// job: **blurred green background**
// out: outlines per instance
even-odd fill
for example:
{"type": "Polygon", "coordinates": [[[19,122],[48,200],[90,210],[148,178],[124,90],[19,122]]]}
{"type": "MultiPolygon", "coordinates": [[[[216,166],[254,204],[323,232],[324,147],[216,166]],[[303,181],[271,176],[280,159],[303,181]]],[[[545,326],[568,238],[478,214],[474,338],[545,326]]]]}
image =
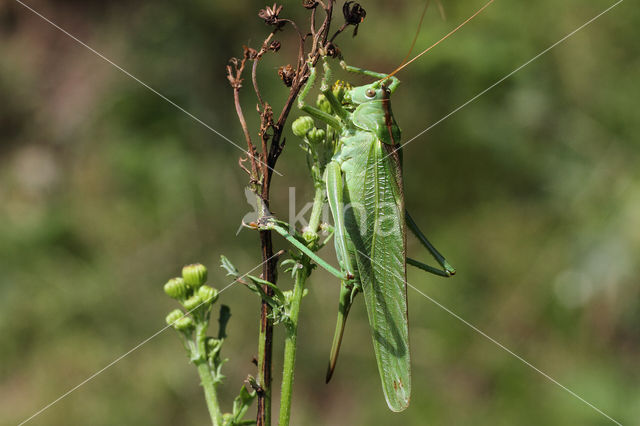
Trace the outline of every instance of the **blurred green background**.
{"type": "MultiPolygon", "coordinates": [[[[217,265],[223,252],[244,272],[260,263],[258,237],[247,230],[234,234],[248,207],[243,196],[247,178],[236,164],[241,152],[14,1],[0,2],[0,424],[17,424],[164,326],[164,315],[176,305],[162,293],[162,284],[188,262],[200,261],[210,267],[210,281],[219,289],[230,282],[217,265]]],[[[628,0],[405,147],[406,203],[412,214],[459,272],[446,281],[411,270],[408,281],[623,424],[640,424],[640,299],[638,281],[640,246],[640,203],[638,89],[640,9],[628,0]]],[[[409,289],[414,386],[411,406],[405,413],[391,414],[383,399],[362,301],[353,309],[336,375],[328,386],[323,380],[334,325],[338,284],[320,270],[311,277],[309,295],[303,300],[292,421],[295,425],[434,424],[478,425],[609,424],[608,420],[416,292],[409,289]]],[[[29,0],[29,5],[236,142],[243,144],[224,70],[228,57],[240,55],[243,43],[256,47],[269,30],[256,15],[263,2],[201,0],[137,2],[113,1],[29,0]]],[[[392,102],[406,141],[603,10],[613,1],[496,2],[473,22],[398,75],[403,82],[392,102]]],[[[195,369],[189,365],[175,332],[168,329],[31,421],[35,425],[204,425],[209,421],[195,369]]],[[[423,2],[361,1],[368,15],[355,40],[347,32],[338,42],[348,63],[389,72],[404,58],[416,28],[423,2]]],[[[227,409],[246,375],[254,373],[259,301],[246,290],[234,285],[221,296],[233,313],[224,350],[226,380],[221,397],[227,409]]],[[[312,198],[301,150],[290,131],[287,147],[277,166],[284,175],[273,180],[273,211],[287,219],[289,186],[296,186],[298,207],[312,198]]],[[[427,47],[483,5],[483,1],[442,1],[448,18],[444,22],[432,4],[416,46],[427,47]]],[[[277,77],[277,67],[292,61],[296,46],[290,30],[279,35],[284,48],[259,67],[264,94],[278,109],[287,93],[277,77]]],[[[254,97],[248,86],[242,95],[251,128],[255,130],[254,97]]],[[[282,15],[304,20],[306,13],[298,1],[287,1],[282,15]]],[[[279,388],[283,331],[277,328],[274,371],[279,388]]],[[[428,256],[412,238],[408,250],[416,258],[428,256]]],[[[281,287],[292,285],[283,274],[281,287]]]]}

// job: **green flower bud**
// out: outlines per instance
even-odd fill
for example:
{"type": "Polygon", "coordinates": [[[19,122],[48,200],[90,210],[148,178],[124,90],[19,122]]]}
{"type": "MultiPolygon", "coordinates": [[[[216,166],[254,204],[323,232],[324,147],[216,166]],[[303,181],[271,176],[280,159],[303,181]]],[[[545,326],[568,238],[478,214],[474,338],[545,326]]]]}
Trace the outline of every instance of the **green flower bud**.
{"type": "Polygon", "coordinates": [[[182,300],[188,296],[190,291],[188,286],[182,278],[171,278],[164,286],[164,290],[166,294],[173,298],[178,300],[182,300]]]}
{"type": "Polygon", "coordinates": [[[207,355],[207,356],[211,357],[215,355],[216,353],[220,351],[222,344],[222,340],[213,338],[214,337],[208,337],[205,342],[205,347],[207,355]]]}
{"type": "Polygon", "coordinates": [[[329,102],[323,94],[319,94],[321,95],[318,95],[317,104],[318,108],[327,113],[330,114],[333,112],[329,102]]]}
{"type": "Polygon", "coordinates": [[[196,289],[205,283],[207,279],[207,268],[203,265],[199,263],[188,265],[183,267],[182,272],[182,276],[185,282],[190,286],[195,289],[196,289]]]}
{"type": "Polygon", "coordinates": [[[320,144],[324,142],[326,133],[324,129],[313,128],[308,132],[307,136],[310,142],[314,144],[320,144]]]}
{"type": "Polygon", "coordinates": [[[312,230],[306,229],[303,233],[303,239],[309,244],[311,244],[315,245],[315,243],[319,240],[319,236],[318,233],[312,230]]]}
{"type": "Polygon", "coordinates": [[[206,285],[204,285],[198,289],[198,295],[201,301],[205,303],[213,303],[217,300],[218,296],[218,294],[217,290],[213,288],[206,285]]]}
{"type": "Polygon", "coordinates": [[[292,124],[292,128],[294,135],[300,137],[304,137],[310,129],[311,130],[314,126],[314,121],[311,117],[307,116],[303,116],[296,119],[292,124]]]}
{"type": "Polygon", "coordinates": [[[198,294],[195,294],[190,297],[182,302],[183,305],[187,311],[191,311],[198,307],[202,302],[202,301],[198,294]]]}
{"type": "Polygon", "coordinates": [[[195,325],[191,317],[188,317],[184,316],[186,317],[181,318],[174,322],[173,326],[176,330],[185,332],[189,332],[195,328],[195,325]]]}
{"type": "Polygon", "coordinates": [[[166,316],[166,323],[169,325],[173,325],[177,320],[181,319],[185,315],[183,311],[179,309],[176,309],[172,311],[166,316]]]}
{"type": "Polygon", "coordinates": [[[332,88],[332,91],[334,95],[338,100],[338,101],[342,102],[345,96],[345,93],[352,88],[350,84],[343,81],[339,80],[334,83],[334,84],[332,88]]]}

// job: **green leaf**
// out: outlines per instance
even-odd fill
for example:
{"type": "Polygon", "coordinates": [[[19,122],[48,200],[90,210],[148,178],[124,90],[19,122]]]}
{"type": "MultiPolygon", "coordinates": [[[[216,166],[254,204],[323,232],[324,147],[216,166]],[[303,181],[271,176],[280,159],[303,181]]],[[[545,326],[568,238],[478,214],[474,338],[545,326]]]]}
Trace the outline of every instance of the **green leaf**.
{"type": "Polygon", "coordinates": [[[382,141],[368,133],[359,136],[358,142],[346,153],[348,159],[343,165],[345,176],[345,193],[349,195],[351,204],[365,208],[349,209],[345,215],[345,225],[354,245],[355,255],[369,320],[378,367],[386,400],[391,410],[402,411],[408,406],[411,388],[410,361],[407,312],[406,285],[404,203],[398,165],[391,156],[387,157],[382,141]]]}
{"type": "Polygon", "coordinates": [[[221,256],[221,267],[227,270],[227,275],[229,275],[233,276],[237,278],[240,274],[236,267],[232,264],[226,256],[222,255],[221,256]]]}
{"type": "Polygon", "coordinates": [[[235,399],[233,405],[233,409],[231,421],[230,425],[233,426],[248,425],[255,424],[255,421],[251,420],[243,420],[243,418],[250,407],[252,403],[256,396],[256,391],[248,391],[245,385],[243,385],[240,390],[239,395],[235,399]]]}

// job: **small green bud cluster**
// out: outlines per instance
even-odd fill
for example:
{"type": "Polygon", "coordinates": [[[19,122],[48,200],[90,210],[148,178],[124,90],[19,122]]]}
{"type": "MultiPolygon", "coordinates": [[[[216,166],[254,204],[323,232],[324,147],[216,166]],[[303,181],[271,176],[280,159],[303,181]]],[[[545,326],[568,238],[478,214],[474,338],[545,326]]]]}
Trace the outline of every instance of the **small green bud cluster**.
{"type": "Polygon", "coordinates": [[[313,128],[308,132],[307,136],[309,140],[312,144],[319,144],[323,143],[325,139],[326,133],[324,129],[313,128]]]}
{"type": "Polygon", "coordinates": [[[325,140],[326,133],[324,129],[319,129],[315,127],[315,123],[312,117],[308,116],[301,116],[292,123],[292,130],[295,135],[304,139],[311,144],[322,144],[325,140]]]}
{"type": "Polygon", "coordinates": [[[203,284],[207,281],[207,268],[201,264],[191,264],[182,268],[182,277],[171,278],[164,286],[165,293],[171,297],[181,302],[185,309],[191,311],[197,308],[201,305],[212,305],[217,299],[217,290],[203,284]]]}
{"type": "Polygon", "coordinates": [[[316,231],[308,229],[305,229],[302,236],[303,238],[312,249],[315,248],[316,245],[319,239],[319,235],[316,231]]]}
{"type": "Polygon", "coordinates": [[[192,295],[183,301],[182,300],[182,304],[188,312],[194,310],[199,307],[202,303],[198,294],[192,294],[192,295]]]}
{"type": "MultiPolygon", "coordinates": [[[[184,309],[174,309],[165,318],[166,323],[177,331],[182,342],[187,352],[190,362],[197,366],[202,385],[205,389],[205,395],[214,394],[215,402],[208,400],[210,411],[213,406],[218,407],[219,403],[215,395],[215,387],[225,379],[221,369],[226,360],[221,357],[221,351],[226,335],[226,328],[231,315],[229,308],[224,305],[220,305],[219,329],[216,337],[208,336],[207,332],[213,304],[217,301],[219,294],[217,290],[205,284],[207,277],[207,268],[200,264],[186,265],[182,270],[182,277],[173,278],[164,285],[164,290],[166,294],[180,302],[184,309]]],[[[218,408],[214,408],[218,413],[218,417],[229,420],[225,425],[249,424],[243,418],[256,393],[250,392],[243,386],[239,396],[234,403],[232,413],[222,414],[218,408]]],[[[229,268],[236,269],[229,263],[229,268]]]]}
{"type": "Polygon", "coordinates": [[[298,137],[305,137],[309,131],[313,129],[315,124],[313,119],[309,116],[301,116],[295,120],[292,124],[292,130],[294,134],[298,137]]]}
{"type": "Polygon", "coordinates": [[[212,306],[218,298],[218,292],[213,288],[204,284],[207,279],[207,268],[201,264],[191,264],[182,268],[182,277],[171,278],[164,286],[164,290],[166,294],[180,302],[186,311],[186,313],[179,309],[170,312],[166,319],[167,324],[171,325],[175,329],[183,333],[187,336],[194,330],[197,324],[207,322],[211,311],[212,306]]]}
{"type": "Polygon", "coordinates": [[[187,297],[191,290],[184,280],[183,278],[171,278],[164,286],[164,290],[166,294],[173,298],[177,300],[182,300],[187,297]]]}
{"type": "Polygon", "coordinates": [[[195,324],[192,318],[186,315],[183,311],[179,309],[175,309],[168,314],[166,318],[167,324],[171,326],[178,331],[188,334],[192,332],[195,327],[195,324]]]}
{"type": "Polygon", "coordinates": [[[341,80],[337,80],[332,87],[332,92],[339,102],[343,104],[349,102],[349,96],[347,96],[352,88],[350,84],[341,80]]]}
{"type": "Polygon", "coordinates": [[[195,289],[199,287],[205,283],[207,279],[208,273],[207,268],[203,265],[198,263],[189,265],[183,267],[182,272],[182,277],[186,284],[195,289]]]}

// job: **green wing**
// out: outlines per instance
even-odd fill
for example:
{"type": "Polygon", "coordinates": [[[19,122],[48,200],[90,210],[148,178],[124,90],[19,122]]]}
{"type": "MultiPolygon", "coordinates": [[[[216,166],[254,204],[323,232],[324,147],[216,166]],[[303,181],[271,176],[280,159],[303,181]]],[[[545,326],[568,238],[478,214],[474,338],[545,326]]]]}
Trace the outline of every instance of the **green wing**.
{"type": "Polygon", "coordinates": [[[373,343],[386,400],[391,410],[402,411],[408,406],[411,392],[406,286],[404,202],[403,197],[400,167],[396,156],[386,157],[387,151],[380,140],[372,132],[357,132],[355,136],[346,139],[342,154],[344,161],[342,167],[345,174],[345,203],[352,206],[345,211],[345,226],[356,251],[355,255],[373,339],[373,343]]]}

